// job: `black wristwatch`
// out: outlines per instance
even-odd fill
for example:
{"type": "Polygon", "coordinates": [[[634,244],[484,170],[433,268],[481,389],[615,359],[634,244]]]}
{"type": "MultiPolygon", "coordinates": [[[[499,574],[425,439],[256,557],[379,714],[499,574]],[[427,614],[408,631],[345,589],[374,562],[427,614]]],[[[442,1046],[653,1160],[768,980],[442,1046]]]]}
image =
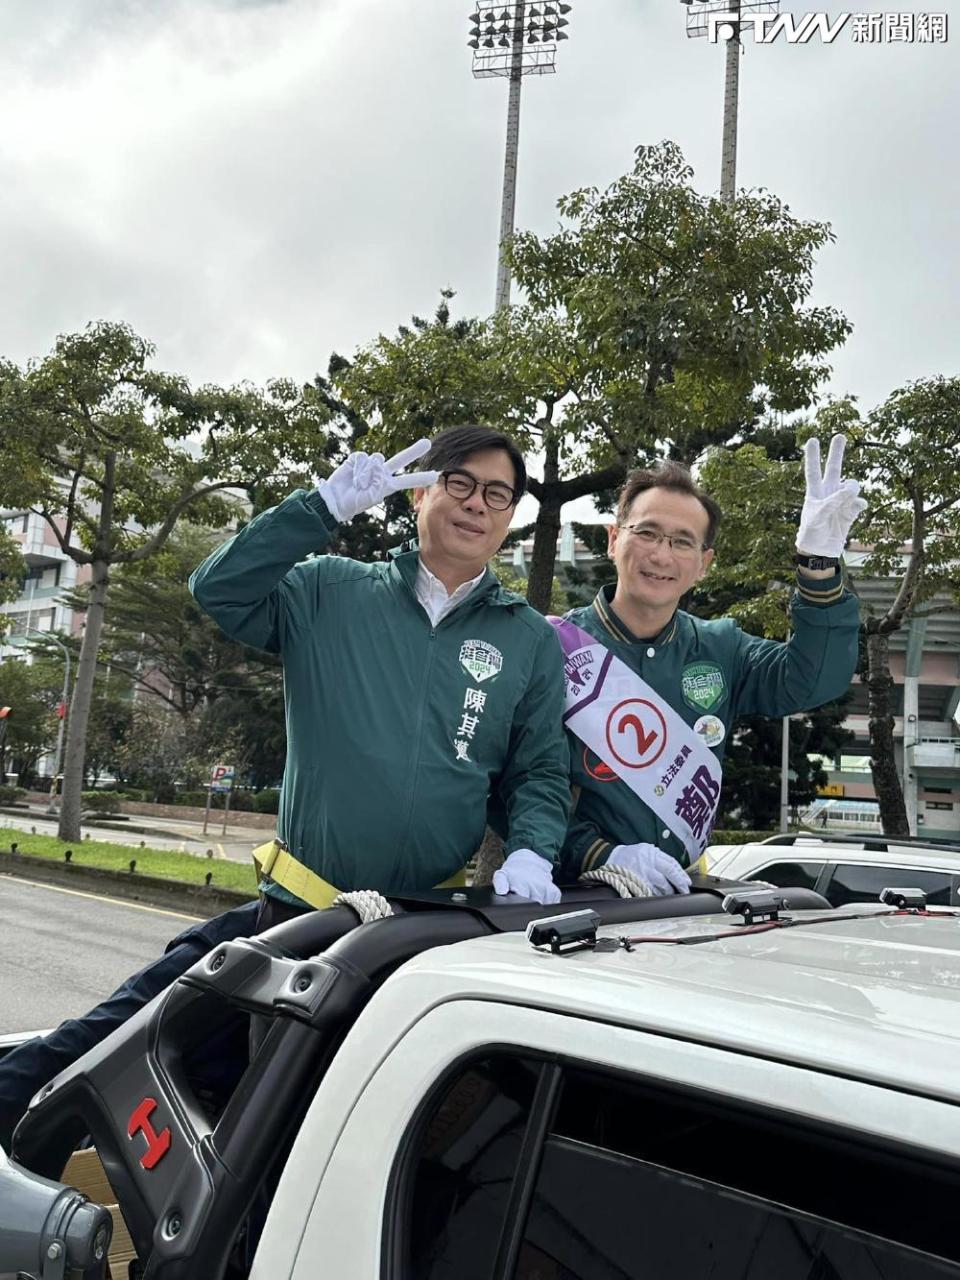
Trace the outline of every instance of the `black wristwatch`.
{"type": "Polygon", "coordinates": [[[836,570],[840,564],[840,558],[832,557],[802,554],[798,553],[793,556],[795,565],[814,571],[832,569],[836,570]]]}

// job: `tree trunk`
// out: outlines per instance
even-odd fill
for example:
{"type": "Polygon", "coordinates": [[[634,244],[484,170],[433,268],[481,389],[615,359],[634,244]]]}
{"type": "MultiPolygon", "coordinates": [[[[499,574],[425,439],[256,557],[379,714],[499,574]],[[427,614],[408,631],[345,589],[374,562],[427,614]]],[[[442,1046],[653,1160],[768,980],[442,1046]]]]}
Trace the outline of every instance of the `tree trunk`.
{"type": "Polygon", "coordinates": [[[549,434],[545,438],[545,457],[543,486],[535,526],[533,548],[528,578],[527,600],[530,605],[544,614],[549,610],[555,568],[557,540],[560,532],[562,501],[558,491],[559,461],[559,445],[555,437],[549,434]]]}
{"type": "Polygon", "coordinates": [[[894,745],[894,719],[892,707],[892,693],[894,686],[889,667],[889,641],[886,633],[868,632],[867,640],[868,672],[867,676],[871,770],[879,807],[882,829],[886,835],[909,835],[909,826],[901,782],[897,772],[894,745]]]}
{"type": "Polygon", "coordinates": [[[92,581],[68,722],[58,836],[62,841],[77,841],[81,838],[80,823],[85,761],[86,739],[93,696],[97,660],[108,591],[115,483],[116,455],[109,452],[105,457],[102,495],[92,573],[92,581]]]}
{"type": "Polygon", "coordinates": [[[108,586],[108,563],[99,559],[93,566],[93,580],[68,720],[58,836],[63,841],[76,841],[80,839],[81,798],[85,769],[86,736],[92,702],[100,636],[102,629],[108,586]]]}

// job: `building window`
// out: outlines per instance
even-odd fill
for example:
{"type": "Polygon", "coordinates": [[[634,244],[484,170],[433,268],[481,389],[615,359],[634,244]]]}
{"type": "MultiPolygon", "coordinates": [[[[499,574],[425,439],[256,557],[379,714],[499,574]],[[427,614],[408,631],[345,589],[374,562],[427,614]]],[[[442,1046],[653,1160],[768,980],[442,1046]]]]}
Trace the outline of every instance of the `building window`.
{"type": "Polygon", "coordinates": [[[953,802],[931,801],[926,801],[926,810],[934,810],[953,811],[953,802]]]}
{"type": "Polygon", "coordinates": [[[871,772],[869,755],[850,755],[842,754],[840,758],[840,771],[850,773],[861,773],[868,774],[871,772]]]}

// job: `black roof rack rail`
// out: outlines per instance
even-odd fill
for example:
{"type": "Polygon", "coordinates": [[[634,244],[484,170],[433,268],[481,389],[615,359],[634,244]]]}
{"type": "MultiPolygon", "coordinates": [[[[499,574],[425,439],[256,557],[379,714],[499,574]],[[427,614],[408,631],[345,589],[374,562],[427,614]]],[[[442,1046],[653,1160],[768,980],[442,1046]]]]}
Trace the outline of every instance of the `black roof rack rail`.
{"type": "Polygon", "coordinates": [[[760,843],[764,845],[791,846],[803,841],[814,840],[823,844],[855,845],[871,851],[886,852],[892,847],[927,849],[960,853],[960,840],[943,840],[917,836],[897,836],[880,833],[829,833],[825,830],[804,830],[798,832],[784,833],[769,837],[760,843]]]}

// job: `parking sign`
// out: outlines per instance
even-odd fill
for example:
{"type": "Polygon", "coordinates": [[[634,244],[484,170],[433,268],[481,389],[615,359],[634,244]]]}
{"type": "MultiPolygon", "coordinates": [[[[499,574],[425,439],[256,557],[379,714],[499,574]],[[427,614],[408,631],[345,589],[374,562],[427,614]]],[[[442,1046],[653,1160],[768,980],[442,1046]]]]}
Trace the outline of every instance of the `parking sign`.
{"type": "Polygon", "coordinates": [[[211,791],[224,792],[230,792],[234,786],[235,772],[234,765],[218,764],[213,768],[210,786],[211,791]]]}

